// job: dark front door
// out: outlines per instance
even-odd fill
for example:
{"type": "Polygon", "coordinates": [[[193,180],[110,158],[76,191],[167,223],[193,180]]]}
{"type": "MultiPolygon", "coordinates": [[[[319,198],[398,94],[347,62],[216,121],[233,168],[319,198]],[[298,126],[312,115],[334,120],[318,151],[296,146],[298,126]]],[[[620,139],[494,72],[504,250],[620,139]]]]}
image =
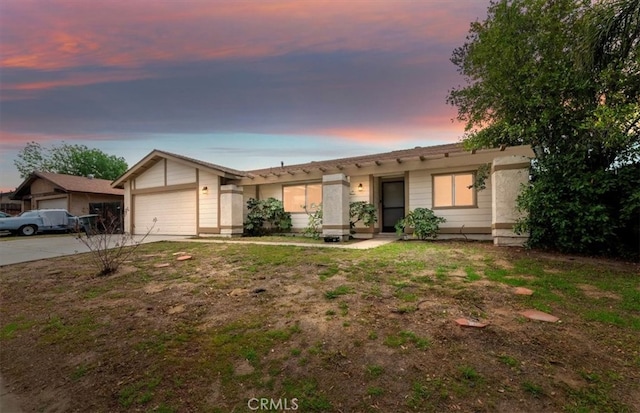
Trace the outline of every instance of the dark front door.
{"type": "Polygon", "coordinates": [[[382,232],[395,232],[395,227],[396,222],[404,217],[405,206],[404,185],[404,181],[395,181],[391,182],[382,182],[382,232]]]}

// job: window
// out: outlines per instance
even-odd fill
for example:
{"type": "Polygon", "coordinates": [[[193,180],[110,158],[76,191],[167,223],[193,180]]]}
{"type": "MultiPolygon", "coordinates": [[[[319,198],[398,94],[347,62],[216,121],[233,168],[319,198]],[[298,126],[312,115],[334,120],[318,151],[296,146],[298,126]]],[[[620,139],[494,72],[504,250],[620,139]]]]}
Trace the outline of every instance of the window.
{"type": "Polygon", "coordinates": [[[467,207],[476,205],[475,198],[475,190],[468,187],[474,183],[474,175],[471,172],[461,173],[442,175],[437,175],[433,176],[433,208],[452,207],[467,207]]]}
{"type": "Polygon", "coordinates": [[[285,212],[299,212],[312,211],[316,211],[318,206],[322,203],[322,184],[300,184],[302,185],[283,186],[283,200],[285,212]]]}

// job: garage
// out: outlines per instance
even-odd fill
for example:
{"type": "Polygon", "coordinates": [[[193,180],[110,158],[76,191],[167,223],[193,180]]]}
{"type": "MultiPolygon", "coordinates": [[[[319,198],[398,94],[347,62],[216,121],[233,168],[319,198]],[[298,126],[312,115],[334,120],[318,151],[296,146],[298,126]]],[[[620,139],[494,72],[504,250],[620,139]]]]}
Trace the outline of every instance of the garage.
{"type": "Polygon", "coordinates": [[[152,225],[155,217],[157,221],[153,229],[152,233],[156,234],[189,235],[197,235],[196,210],[197,210],[196,203],[197,198],[195,190],[187,190],[183,191],[165,192],[150,194],[138,194],[133,196],[133,221],[135,225],[132,232],[135,234],[145,234],[152,225]]]}
{"type": "Polygon", "coordinates": [[[68,209],[68,204],[67,197],[62,197],[64,198],[60,198],[41,200],[37,200],[37,209],[68,209]]]}

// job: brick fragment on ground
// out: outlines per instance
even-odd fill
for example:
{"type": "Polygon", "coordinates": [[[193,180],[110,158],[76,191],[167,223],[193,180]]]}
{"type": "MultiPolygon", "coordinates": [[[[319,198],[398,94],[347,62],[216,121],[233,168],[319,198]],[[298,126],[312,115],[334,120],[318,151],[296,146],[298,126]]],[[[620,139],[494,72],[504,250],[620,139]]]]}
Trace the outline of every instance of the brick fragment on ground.
{"type": "Polygon", "coordinates": [[[176,259],[179,261],[182,261],[191,259],[193,257],[189,255],[182,255],[184,256],[180,256],[176,259]]]}
{"type": "Polygon", "coordinates": [[[488,324],[465,319],[464,318],[460,318],[455,320],[456,323],[460,326],[464,327],[483,328],[487,326],[488,324]]]}
{"type": "Polygon", "coordinates": [[[521,312],[520,314],[529,319],[541,321],[554,323],[559,321],[559,318],[550,314],[540,311],[531,309],[521,312]]]}
{"type": "Polygon", "coordinates": [[[161,268],[168,267],[171,265],[168,263],[159,263],[154,265],[155,268],[161,268]]]}
{"type": "Polygon", "coordinates": [[[520,295],[525,295],[529,296],[533,294],[535,292],[532,290],[527,288],[521,287],[517,287],[515,290],[515,294],[520,295]]]}

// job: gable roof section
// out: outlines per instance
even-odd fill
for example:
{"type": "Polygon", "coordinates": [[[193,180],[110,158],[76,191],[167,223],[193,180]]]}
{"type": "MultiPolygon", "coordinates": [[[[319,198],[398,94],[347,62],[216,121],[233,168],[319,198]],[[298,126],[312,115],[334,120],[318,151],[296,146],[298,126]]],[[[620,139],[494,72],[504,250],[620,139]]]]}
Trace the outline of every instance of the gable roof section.
{"type": "Polygon", "coordinates": [[[246,176],[245,172],[184,156],[169,152],[153,149],[147,156],[137,163],[111,184],[112,187],[122,187],[125,182],[140,175],[150,168],[162,159],[169,159],[180,163],[189,165],[200,169],[204,169],[227,178],[236,179],[246,176]]]}
{"type": "Polygon", "coordinates": [[[34,181],[41,179],[47,180],[65,192],[77,192],[101,194],[116,195],[124,195],[124,190],[111,187],[111,181],[107,180],[62,174],[35,171],[18,187],[12,197],[14,199],[31,193],[30,188],[34,181]]]}

